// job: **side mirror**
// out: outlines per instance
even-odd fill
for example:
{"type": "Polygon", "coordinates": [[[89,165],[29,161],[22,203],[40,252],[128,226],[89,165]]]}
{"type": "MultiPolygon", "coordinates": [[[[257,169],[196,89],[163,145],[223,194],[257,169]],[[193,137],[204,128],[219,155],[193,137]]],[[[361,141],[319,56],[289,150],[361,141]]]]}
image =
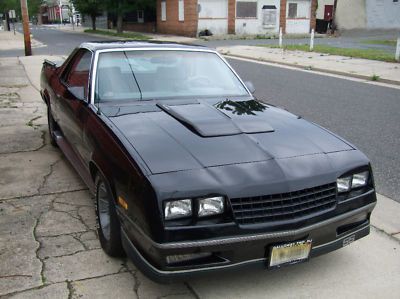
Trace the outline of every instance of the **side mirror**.
{"type": "Polygon", "coordinates": [[[77,99],[83,101],[85,101],[85,88],[81,86],[70,86],[67,88],[70,93],[77,99]]]}
{"type": "Polygon", "coordinates": [[[244,82],[248,90],[253,94],[255,92],[255,88],[252,82],[251,81],[248,81],[244,82]]]}

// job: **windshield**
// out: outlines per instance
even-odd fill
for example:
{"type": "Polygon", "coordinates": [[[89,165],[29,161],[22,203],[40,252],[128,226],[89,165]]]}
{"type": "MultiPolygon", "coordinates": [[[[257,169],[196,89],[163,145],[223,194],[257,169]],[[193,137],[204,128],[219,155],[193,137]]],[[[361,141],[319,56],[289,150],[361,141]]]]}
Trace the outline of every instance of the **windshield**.
{"type": "Polygon", "coordinates": [[[100,53],[98,62],[95,93],[95,102],[116,101],[128,101],[144,99],[152,99],[196,97],[244,96],[248,94],[244,86],[221,58],[214,53],[209,52],[157,50],[141,51],[121,51],[100,53]]]}

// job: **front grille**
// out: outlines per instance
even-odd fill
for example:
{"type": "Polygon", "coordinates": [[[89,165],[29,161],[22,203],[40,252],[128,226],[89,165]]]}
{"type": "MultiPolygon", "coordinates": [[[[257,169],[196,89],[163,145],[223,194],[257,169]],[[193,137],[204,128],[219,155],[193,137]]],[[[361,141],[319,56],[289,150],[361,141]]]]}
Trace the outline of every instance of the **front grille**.
{"type": "Polygon", "coordinates": [[[240,224],[248,224],[287,221],[291,222],[309,216],[324,213],[336,207],[336,183],[329,184],[301,190],[287,193],[259,196],[254,197],[236,198],[230,199],[236,221],[240,224]]]}

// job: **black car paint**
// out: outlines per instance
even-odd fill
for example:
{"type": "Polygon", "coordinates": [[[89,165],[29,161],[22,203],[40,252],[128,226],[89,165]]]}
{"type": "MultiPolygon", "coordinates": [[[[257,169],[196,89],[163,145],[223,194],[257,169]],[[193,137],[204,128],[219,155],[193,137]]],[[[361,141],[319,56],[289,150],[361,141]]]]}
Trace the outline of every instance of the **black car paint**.
{"type": "MultiPolygon", "coordinates": [[[[165,255],[211,250],[219,254],[226,263],[242,262],[255,257],[262,259],[269,244],[293,241],[300,238],[313,237],[315,247],[338,239],[337,227],[360,223],[368,226],[370,213],[376,200],[372,175],[367,189],[348,198],[331,211],[314,217],[306,217],[293,223],[264,223],[242,227],[236,223],[229,206],[230,198],[280,193],[294,191],[335,182],[338,177],[358,169],[371,169],[367,157],[353,146],[330,132],[284,110],[259,102],[251,96],[236,98],[220,98],[140,101],[128,103],[102,103],[96,106],[74,98],[62,81],[61,74],[70,61],[70,57],[59,69],[45,63],[42,73],[42,95],[52,112],[77,159],[70,159],[75,166],[80,163],[83,167],[80,175],[94,178],[96,171],[101,171],[109,181],[115,198],[122,197],[128,202],[128,211],[117,206],[124,234],[148,263],[159,269],[169,270],[160,276],[172,276],[180,270],[191,268],[201,270],[202,265],[169,269],[165,262],[165,255]],[[196,218],[167,222],[163,220],[163,205],[166,200],[184,198],[197,198],[210,195],[220,195],[226,198],[227,209],[222,216],[203,219],[196,218]],[[281,232],[314,225],[368,205],[368,209],[325,228],[283,238],[273,238],[246,243],[246,249],[239,243],[206,247],[179,248],[179,242],[211,240],[271,232],[281,232]],[[178,246],[172,250],[161,245],[177,242],[178,246]]],[[[95,52],[101,49],[157,46],[162,50],[164,44],[91,43],[80,46],[95,52]]],[[[198,49],[191,46],[167,45],[177,49],[198,49]]]]}

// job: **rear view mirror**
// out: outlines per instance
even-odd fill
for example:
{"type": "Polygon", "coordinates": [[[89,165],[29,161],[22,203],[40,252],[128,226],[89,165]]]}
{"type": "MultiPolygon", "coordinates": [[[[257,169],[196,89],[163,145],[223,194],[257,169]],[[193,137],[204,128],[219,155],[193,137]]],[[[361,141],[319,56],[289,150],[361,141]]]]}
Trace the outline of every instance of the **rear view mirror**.
{"type": "Polygon", "coordinates": [[[249,91],[253,94],[255,92],[255,88],[252,82],[251,81],[248,81],[244,82],[244,83],[249,91]]]}
{"type": "Polygon", "coordinates": [[[69,85],[68,90],[76,99],[80,100],[85,101],[85,88],[82,86],[70,86],[69,85]]]}

